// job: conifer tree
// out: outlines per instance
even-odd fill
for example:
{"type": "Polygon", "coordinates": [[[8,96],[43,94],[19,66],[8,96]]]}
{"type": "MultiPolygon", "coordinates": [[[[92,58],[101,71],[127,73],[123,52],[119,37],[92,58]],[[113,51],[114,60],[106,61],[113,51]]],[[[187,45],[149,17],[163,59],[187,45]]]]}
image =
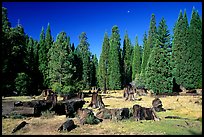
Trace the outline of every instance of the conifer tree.
{"type": "Polygon", "coordinates": [[[109,88],[112,89],[121,89],[121,76],[120,59],[120,36],[118,27],[116,25],[112,27],[112,32],[110,40],[110,44],[109,59],[109,66],[108,70],[109,76],[109,88]]]}
{"type": "Polygon", "coordinates": [[[123,67],[122,65],[124,73],[123,78],[123,85],[125,85],[131,82],[132,80],[132,66],[131,68],[132,64],[132,60],[131,56],[132,58],[132,53],[131,42],[128,36],[127,31],[126,31],[124,40],[123,45],[122,55],[123,67]]]}
{"type": "Polygon", "coordinates": [[[156,42],[156,36],[157,32],[156,23],[156,19],[154,14],[151,15],[150,27],[148,33],[148,39],[147,44],[150,46],[151,50],[154,46],[156,42]]]}
{"type": "Polygon", "coordinates": [[[172,92],[172,85],[173,87],[171,70],[170,59],[170,36],[169,31],[167,27],[166,22],[164,18],[163,17],[160,23],[159,23],[157,39],[156,44],[153,48],[152,52],[151,52],[150,56],[146,69],[146,84],[148,88],[154,91],[154,93],[168,92],[172,92]]]}
{"type": "Polygon", "coordinates": [[[186,55],[188,60],[188,64],[186,67],[188,74],[186,77],[186,87],[187,89],[198,88],[202,88],[202,23],[199,15],[197,11],[193,8],[190,22],[189,33],[189,42],[188,49],[186,55]]]}
{"type": "Polygon", "coordinates": [[[80,36],[79,35],[80,42],[78,46],[79,52],[80,52],[80,56],[82,60],[83,64],[83,68],[82,72],[83,72],[82,76],[83,84],[84,89],[90,89],[91,84],[90,83],[90,58],[91,54],[89,50],[89,44],[87,40],[88,39],[85,32],[82,32],[80,36]]]}
{"type": "Polygon", "coordinates": [[[136,42],[134,48],[133,55],[132,70],[132,80],[135,80],[136,76],[139,78],[139,75],[141,71],[141,63],[142,59],[141,61],[141,55],[142,53],[141,48],[138,43],[138,38],[136,35],[136,42]]]}
{"type": "Polygon", "coordinates": [[[141,72],[139,77],[141,78],[141,81],[140,81],[143,86],[145,85],[145,70],[150,54],[150,47],[147,43],[147,37],[146,32],[145,32],[143,40],[143,48],[142,61],[141,68],[141,72]]]}
{"type": "Polygon", "coordinates": [[[39,69],[42,75],[43,83],[43,87],[40,88],[45,88],[47,87],[45,79],[46,79],[46,75],[47,65],[46,67],[47,59],[46,49],[45,42],[45,38],[44,27],[42,27],[41,34],[40,33],[39,48],[39,69]]]}
{"type": "Polygon", "coordinates": [[[73,82],[72,78],[76,68],[73,65],[72,61],[72,57],[70,53],[68,51],[69,45],[67,36],[65,32],[62,32],[58,34],[56,41],[49,51],[50,59],[50,60],[48,65],[50,69],[49,69],[50,87],[51,87],[58,92],[70,92],[73,88],[73,82]]]}
{"type": "Polygon", "coordinates": [[[108,82],[109,84],[108,77],[108,72],[109,60],[108,56],[109,58],[109,53],[108,55],[110,47],[109,40],[107,32],[105,32],[104,37],[102,48],[102,50],[99,61],[98,74],[98,79],[99,87],[101,87],[104,91],[105,94],[106,92],[106,91],[108,88],[108,82]]]}

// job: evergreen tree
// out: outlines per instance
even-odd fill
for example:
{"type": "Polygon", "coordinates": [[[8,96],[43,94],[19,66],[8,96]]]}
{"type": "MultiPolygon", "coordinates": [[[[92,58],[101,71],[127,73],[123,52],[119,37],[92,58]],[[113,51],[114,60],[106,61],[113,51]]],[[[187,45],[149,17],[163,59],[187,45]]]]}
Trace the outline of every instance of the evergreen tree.
{"type": "Polygon", "coordinates": [[[46,58],[46,62],[44,62],[46,67],[44,71],[44,81],[46,82],[44,82],[47,87],[49,84],[49,77],[48,79],[49,68],[47,67],[48,65],[49,60],[50,56],[49,58],[50,55],[48,53],[49,49],[51,48],[53,44],[53,40],[51,34],[50,24],[48,23],[46,32],[45,37],[44,45],[45,47],[45,52],[44,53],[46,57],[45,60],[46,58]]]}
{"type": "Polygon", "coordinates": [[[47,87],[46,82],[46,75],[47,65],[46,67],[47,61],[46,47],[45,44],[45,36],[44,29],[42,26],[41,35],[40,33],[39,48],[39,69],[43,77],[42,76],[43,82],[43,88],[46,88],[47,87]]]}
{"type": "Polygon", "coordinates": [[[122,59],[123,63],[124,61],[123,66],[124,64],[123,69],[124,73],[123,78],[123,85],[125,85],[131,82],[132,80],[132,76],[131,78],[132,74],[132,64],[131,60],[132,62],[131,56],[132,58],[132,52],[131,43],[127,33],[127,30],[126,32],[123,44],[122,59]]]}
{"type": "Polygon", "coordinates": [[[91,54],[89,50],[89,44],[87,40],[88,39],[85,32],[82,32],[80,36],[79,35],[80,42],[78,46],[79,52],[80,52],[80,56],[82,60],[83,64],[83,71],[82,69],[83,75],[82,73],[83,87],[85,89],[90,89],[91,84],[90,83],[90,58],[91,54]]]}
{"type": "Polygon", "coordinates": [[[132,70],[132,80],[135,80],[136,77],[139,78],[139,76],[141,69],[141,63],[142,59],[141,61],[141,55],[142,53],[141,48],[138,43],[138,38],[136,35],[136,42],[134,48],[133,55],[132,70]]]}
{"type": "Polygon", "coordinates": [[[146,69],[146,84],[148,88],[149,89],[153,90],[154,93],[168,92],[172,92],[172,84],[173,86],[172,79],[171,69],[170,60],[170,36],[169,31],[167,28],[166,22],[165,21],[163,17],[160,23],[159,23],[157,39],[156,44],[153,48],[152,52],[151,52],[150,56],[146,69]]]}
{"type": "Polygon", "coordinates": [[[92,55],[90,65],[91,69],[90,67],[90,79],[91,87],[96,87],[97,85],[97,72],[98,64],[98,60],[96,56],[96,54],[94,55],[92,55]]]}
{"type": "Polygon", "coordinates": [[[140,81],[142,85],[145,85],[145,70],[150,54],[150,47],[147,43],[147,37],[146,32],[145,32],[143,40],[143,48],[142,61],[141,68],[141,72],[139,77],[141,78],[141,81],[140,81]]]}
{"type": "Polygon", "coordinates": [[[185,64],[182,64],[183,57],[181,56],[185,56],[180,52],[182,52],[184,47],[183,45],[184,39],[186,39],[185,35],[184,34],[184,27],[182,21],[183,23],[183,18],[182,11],[180,11],[178,19],[174,27],[174,32],[172,46],[172,61],[173,69],[172,73],[174,78],[175,78],[177,84],[182,84],[182,77],[181,79],[182,73],[182,66],[185,64]]]}
{"type": "Polygon", "coordinates": [[[108,70],[109,76],[109,88],[112,89],[121,89],[121,73],[120,68],[121,70],[120,65],[120,39],[119,30],[117,26],[115,26],[117,25],[113,26],[112,30],[112,34],[110,39],[110,43],[109,60],[109,66],[108,70]]]}
{"type": "Polygon", "coordinates": [[[2,40],[1,44],[2,43],[0,47],[1,49],[0,48],[1,54],[1,79],[0,77],[1,81],[1,90],[5,96],[6,93],[8,93],[8,87],[10,87],[10,84],[8,84],[9,82],[9,77],[8,79],[7,75],[9,72],[9,60],[11,53],[12,48],[11,46],[9,37],[11,26],[10,22],[9,22],[7,10],[6,8],[2,7],[2,40]]]}
{"type": "Polygon", "coordinates": [[[156,23],[156,19],[154,14],[151,15],[150,27],[148,33],[148,43],[146,43],[150,46],[151,50],[154,46],[156,42],[156,36],[157,32],[156,23]]]}
{"type": "Polygon", "coordinates": [[[202,88],[202,23],[199,16],[198,11],[195,10],[195,8],[193,8],[190,22],[189,33],[189,43],[186,55],[188,60],[187,59],[188,63],[186,67],[186,72],[188,72],[188,74],[186,77],[186,84],[184,85],[187,89],[198,88],[202,88]]]}
{"type": "Polygon", "coordinates": [[[104,91],[105,94],[106,92],[106,91],[108,88],[108,82],[109,84],[108,77],[108,72],[109,60],[108,56],[109,58],[109,53],[108,55],[110,47],[109,40],[107,32],[106,32],[104,36],[103,44],[102,46],[102,50],[99,61],[98,74],[98,79],[99,87],[101,87],[104,91]]]}
{"type": "Polygon", "coordinates": [[[68,52],[69,45],[67,36],[65,32],[62,32],[58,34],[56,41],[49,51],[50,59],[49,63],[48,64],[49,69],[50,87],[56,91],[59,92],[70,92],[73,88],[73,81],[72,79],[74,71],[75,73],[75,68],[73,65],[72,61],[71,61],[73,56],[68,52]]]}

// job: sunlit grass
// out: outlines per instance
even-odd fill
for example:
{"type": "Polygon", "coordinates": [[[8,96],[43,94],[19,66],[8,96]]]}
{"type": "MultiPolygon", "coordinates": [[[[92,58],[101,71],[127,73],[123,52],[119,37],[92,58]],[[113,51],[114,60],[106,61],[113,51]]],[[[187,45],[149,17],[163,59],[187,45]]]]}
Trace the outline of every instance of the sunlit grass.
{"type": "MultiPolygon", "coordinates": [[[[156,113],[161,120],[159,121],[148,120],[136,121],[132,118],[116,122],[117,121],[106,120],[96,125],[80,125],[78,119],[76,118],[73,119],[74,121],[79,127],[69,132],[58,132],[57,130],[62,123],[66,121],[66,116],[57,116],[51,117],[47,119],[41,118],[25,118],[30,124],[24,129],[17,132],[14,134],[20,134],[43,135],[47,134],[50,135],[55,135],[59,134],[64,135],[122,135],[182,135],[202,134],[202,104],[194,103],[197,101],[202,101],[202,96],[169,96],[167,97],[162,97],[160,98],[163,104],[163,108],[168,109],[164,112],[158,112],[156,113]],[[182,118],[188,118],[186,119],[166,119],[165,116],[178,116],[182,118]]],[[[142,98],[142,101],[125,101],[122,90],[117,91],[109,91],[109,94],[102,94],[102,99],[107,108],[125,108],[123,107],[132,108],[133,104],[138,104],[144,107],[152,107],[152,101],[155,97],[145,96],[139,96],[135,98],[142,98]]],[[[12,129],[19,123],[22,122],[22,119],[9,119],[2,119],[2,135],[11,134],[12,129]]],[[[16,100],[27,100],[27,97],[9,97],[9,99],[16,100]]],[[[92,97],[88,97],[84,100],[89,102],[82,107],[86,108],[90,103],[92,97]]],[[[93,109],[94,113],[98,111],[98,109],[93,109]]],[[[58,100],[63,99],[59,98],[58,100]]]]}

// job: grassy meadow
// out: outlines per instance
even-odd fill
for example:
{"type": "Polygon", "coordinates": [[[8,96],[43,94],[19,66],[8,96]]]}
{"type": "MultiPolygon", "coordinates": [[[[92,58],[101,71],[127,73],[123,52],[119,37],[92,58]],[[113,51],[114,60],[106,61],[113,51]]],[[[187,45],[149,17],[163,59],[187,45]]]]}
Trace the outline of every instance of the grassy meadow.
{"type": "MultiPolygon", "coordinates": [[[[76,125],[80,126],[69,132],[58,132],[57,130],[62,123],[66,121],[65,115],[59,116],[56,115],[50,116],[47,114],[37,118],[31,117],[24,118],[22,119],[2,118],[2,135],[10,135],[13,129],[20,123],[24,120],[28,123],[25,127],[13,134],[18,135],[81,135],[189,135],[202,134],[202,96],[169,96],[167,97],[160,97],[163,104],[163,108],[167,110],[164,112],[158,112],[156,113],[161,120],[160,121],[146,120],[136,121],[132,118],[126,120],[118,121],[112,121],[108,119],[96,125],[80,125],[77,118],[73,118],[76,125]],[[166,116],[178,116],[183,118],[181,119],[165,119],[166,116]]],[[[138,104],[144,107],[151,107],[152,105],[153,96],[140,96],[136,98],[142,98],[142,101],[126,101],[122,98],[123,92],[121,89],[116,91],[109,91],[109,94],[101,94],[104,103],[106,108],[121,108],[125,107],[132,108],[133,104],[138,104]]],[[[16,100],[27,101],[28,97],[24,96],[24,97],[7,97],[2,101],[11,100],[16,100]]],[[[84,99],[90,102],[91,96],[84,99]]],[[[86,108],[90,103],[86,103],[83,108],[86,108]]],[[[99,109],[92,109],[96,113],[99,109]]],[[[58,97],[58,101],[62,99],[61,97],[58,97]]],[[[41,98],[37,96],[36,98],[41,98]]]]}

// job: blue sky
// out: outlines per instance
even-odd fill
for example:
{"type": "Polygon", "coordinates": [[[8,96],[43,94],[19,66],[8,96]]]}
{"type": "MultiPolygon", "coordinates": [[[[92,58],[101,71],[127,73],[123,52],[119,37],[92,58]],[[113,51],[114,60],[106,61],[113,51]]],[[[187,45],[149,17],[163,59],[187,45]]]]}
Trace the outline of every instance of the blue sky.
{"type": "Polygon", "coordinates": [[[200,16],[202,16],[202,2],[3,2],[2,6],[7,8],[8,12],[8,17],[10,22],[13,27],[17,25],[19,19],[21,24],[24,28],[25,32],[30,36],[36,40],[39,40],[40,34],[42,27],[46,30],[48,22],[50,23],[51,29],[51,33],[55,41],[57,36],[61,31],[65,31],[75,45],[75,48],[79,43],[79,36],[82,32],[86,32],[90,46],[90,50],[92,54],[96,54],[99,59],[102,48],[102,45],[105,31],[107,31],[109,36],[111,35],[111,30],[114,25],[117,25],[119,28],[121,40],[121,47],[123,44],[123,40],[126,29],[133,45],[135,44],[135,40],[136,34],[138,37],[139,45],[142,45],[143,36],[145,32],[148,32],[151,18],[151,14],[155,14],[157,27],[162,17],[164,17],[171,34],[172,34],[173,27],[178,17],[180,10],[184,11],[186,8],[187,16],[188,20],[190,21],[193,5],[197,11],[198,10],[200,16]]]}

